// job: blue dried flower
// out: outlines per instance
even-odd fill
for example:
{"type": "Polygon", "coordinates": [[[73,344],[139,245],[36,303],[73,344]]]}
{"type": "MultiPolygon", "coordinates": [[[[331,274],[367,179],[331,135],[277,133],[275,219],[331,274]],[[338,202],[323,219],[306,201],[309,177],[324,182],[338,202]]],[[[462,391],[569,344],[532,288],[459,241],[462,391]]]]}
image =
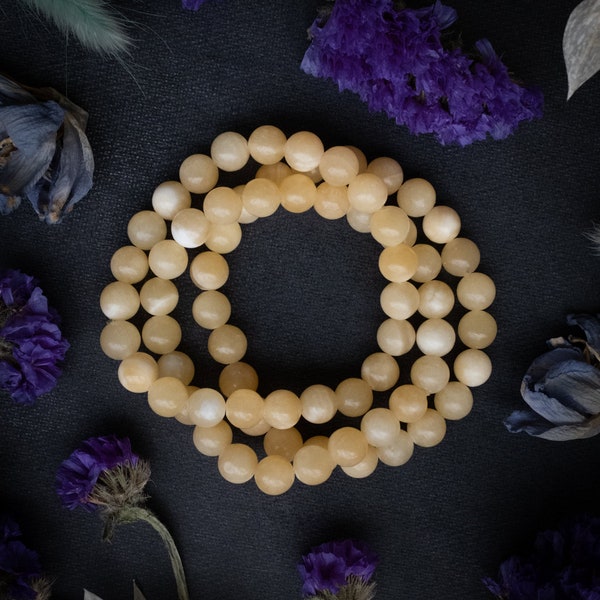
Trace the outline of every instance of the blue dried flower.
{"type": "Polygon", "coordinates": [[[51,88],[38,89],[26,88],[0,74],[0,213],[7,214],[19,206],[22,197],[26,197],[40,217],[48,223],[58,223],[91,188],[94,166],[91,148],[84,132],[87,124],[87,113],[51,88]]]}
{"type": "Polygon", "coordinates": [[[0,270],[0,388],[8,391],[15,402],[26,405],[32,404],[37,397],[53,389],[61,372],[57,364],[64,359],[69,344],[63,337],[59,327],[60,320],[57,312],[51,307],[35,279],[17,270],[0,270]]]}
{"type": "Polygon", "coordinates": [[[373,111],[384,111],[400,125],[406,125],[413,134],[434,133],[442,144],[456,143],[463,146],[490,136],[497,140],[507,137],[520,122],[542,116],[542,94],[515,84],[487,40],[478,41],[474,57],[457,48],[447,48],[442,37],[444,32],[457,18],[456,11],[438,2],[427,8],[396,10],[393,0],[337,0],[327,20],[317,18],[309,30],[312,40],[300,66],[308,75],[335,80],[340,90],[354,91],[373,111]]]}
{"type": "Polygon", "coordinates": [[[372,578],[379,559],[364,542],[353,540],[339,540],[325,543],[311,549],[309,553],[303,556],[298,568],[303,581],[302,591],[305,596],[314,595],[326,591],[335,594],[352,579],[357,579],[364,583],[368,583],[372,578]]]}
{"type": "Polygon", "coordinates": [[[598,315],[568,315],[567,324],[580,327],[586,335],[586,340],[558,338],[550,339],[548,343],[553,349],[534,360],[524,377],[521,388],[522,397],[532,410],[515,411],[504,422],[510,432],[525,432],[531,435],[551,440],[559,441],[590,437],[600,433],[600,370],[597,366],[600,360],[600,320],[598,315]]]}
{"type": "Polygon", "coordinates": [[[597,567],[600,563],[600,518],[587,515],[579,515],[562,523],[557,530],[544,531],[537,536],[533,550],[528,556],[512,556],[501,564],[497,581],[486,577],[483,582],[486,586],[497,598],[507,600],[600,600],[600,572],[597,567]]]}

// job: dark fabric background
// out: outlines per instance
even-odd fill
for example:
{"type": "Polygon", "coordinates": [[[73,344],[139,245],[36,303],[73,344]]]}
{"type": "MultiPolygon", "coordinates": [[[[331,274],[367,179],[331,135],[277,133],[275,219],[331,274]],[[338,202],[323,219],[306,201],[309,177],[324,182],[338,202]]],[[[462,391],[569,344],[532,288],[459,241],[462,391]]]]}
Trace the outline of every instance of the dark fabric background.
{"type": "MultiPolygon", "coordinates": [[[[55,598],[81,599],[84,586],[107,600],[128,599],[134,577],[150,600],[176,598],[167,556],[152,530],[143,524],[121,527],[111,545],[100,542],[101,524],[93,514],[62,509],[53,490],[56,468],[84,438],[116,432],[130,437],[136,450],[151,462],[150,506],[163,518],[179,544],[193,598],[276,600],[301,596],[296,562],[311,546],[343,535],[365,539],[381,557],[377,580],[380,600],[483,600],[490,596],[481,583],[511,552],[525,550],[536,532],[579,510],[599,510],[600,438],[560,444],[507,433],[501,420],[523,404],[519,392],[522,375],[550,337],[568,333],[563,318],[571,311],[597,311],[600,264],[584,234],[599,217],[600,76],[591,80],[566,103],[567,83],[561,49],[563,27],[577,0],[454,1],[464,42],[487,37],[519,78],[544,90],[545,117],[524,125],[508,140],[480,142],[466,148],[440,146],[431,136],[414,137],[381,114],[371,114],[356,96],[298,70],[319,0],[208,0],[198,13],[183,12],[177,0],[111,1],[130,20],[135,47],[122,64],[87,53],[13,0],[4,0],[0,6],[1,70],[29,85],[53,86],[90,112],[88,135],[96,156],[94,189],[58,227],[41,224],[28,204],[0,220],[0,267],[16,267],[37,276],[51,302],[63,316],[64,333],[72,344],[57,388],[30,408],[13,406],[6,394],[0,398],[0,509],[11,512],[20,522],[28,545],[38,550],[47,573],[55,580],[55,598]],[[103,356],[97,341],[105,321],[97,299],[111,277],[109,263],[112,253],[127,242],[126,223],[135,212],[149,208],[152,191],[160,182],[177,177],[179,163],[190,153],[208,153],[212,138],[230,129],[248,135],[260,124],[275,124],[289,135],[302,129],[319,133],[326,146],[352,143],[372,158],[387,154],[402,163],[406,177],[423,176],[436,186],[439,202],[453,206],[463,218],[463,234],[477,242],[482,252],[481,270],[494,277],[499,294],[491,310],[500,325],[497,339],[489,351],[495,369],[490,381],[476,390],[473,412],[462,421],[449,423],[446,440],[433,449],[418,448],[409,463],[397,469],[380,465],[370,478],[354,481],[337,470],[326,484],[312,488],[298,483],[282,497],[265,497],[252,482],[238,487],[221,480],[214,459],[200,455],[192,444],[191,429],[151,413],[143,396],[125,392],[116,380],[117,363],[103,356]]],[[[314,214],[292,215],[281,212],[245,228],[242,244],[230,257],[232,277],[227,284],[236,323],[249,335],[248,361],[258,369],[264,393],[283,385],[298,392],[311,383],[335,385],[343,378],[357,375],[364,356],[376,350],[375,331],[383,316],[377,298],[384,282],[377,271],[377,243],[340,222],[327,222],[314,214]]],[[[176,312],[185,330],[182,349],[195,357],[199,385],[216,385],[217,371],[206,352],[206,337],[188,315],[194,286],[181,277],[182,300],[176,312]]],[[[410,369],[401,361],[403,382],[410,369]]]]}

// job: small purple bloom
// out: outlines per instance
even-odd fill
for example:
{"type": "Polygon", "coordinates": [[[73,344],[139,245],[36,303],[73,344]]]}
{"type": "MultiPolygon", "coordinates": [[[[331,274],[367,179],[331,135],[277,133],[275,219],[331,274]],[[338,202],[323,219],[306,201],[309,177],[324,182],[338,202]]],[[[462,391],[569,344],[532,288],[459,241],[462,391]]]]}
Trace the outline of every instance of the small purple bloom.
{"type": "Polygon", "coordinates": [[[49,305],[36,279],[17,270],[0,270],[0,388],[9,392],[16,403],[27,405],[32,404],[37,397],[53,389],[61,372],[57,364],[64,359],[69,344],[63,337],[59,327],[60,319],[57,312],[49,305]]]}
{"type": "Polygon", "coordinates": [[[206,0],[182,0],[182,7],[187,10],[197,11],[204,4],[206,0]]]}
{"type": "Polygon", "coordinates": [[[303,556],[298,568],[303,581],[302,593],[306,596],[313,595],[323,591],[328,591],[335,594],[347,583],[348,578],[355,577],[366,583],[370,581],[373,575],[379,559],[364,542],[353,540],[339,540],[325,543],[311,549],[309,553],[303,556]]]}
{"type": "Polygon", "coordinates": [[[510,432],[524,432],[531,435],[551,440],[560,441],[590,437],[600,433],[600,370],[597,366],[600,361],[600,319],[598,315],[568,315],[567,320],[568,325],[577,326],[584,331],[586,340],[565,339],[561,337],[549,340],[548,344],[552,349],[534,360],[523,379],[521,393],[530,410],[514,411],[504,422],[510,432]]]}
{"type": "Polygon", "coordinates": [[[89,500],[101,474],[105,471],[109,471],[121,465],[128,465],[135,466],[139,460],[139,456],[132,451],[130,440],[126,438],[119,438],[115,435],[91,438],[83,442],[80,448],[74,451],[69,458],[62,463],[57,473],[56,482],[57,493],[63,505],[71,510],[81,506],[89,510],[93,510],[98,507],[89,500]]]}

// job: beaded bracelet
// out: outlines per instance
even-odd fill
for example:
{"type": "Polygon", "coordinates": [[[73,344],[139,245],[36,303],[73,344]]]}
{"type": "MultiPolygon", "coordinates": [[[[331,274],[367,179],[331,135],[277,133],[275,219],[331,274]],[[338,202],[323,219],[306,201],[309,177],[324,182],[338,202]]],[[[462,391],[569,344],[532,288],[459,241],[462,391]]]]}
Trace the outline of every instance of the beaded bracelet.
{"type": "Polygon", "coordinates": [[[459,420],[470,412],[473,400],[470,388],[483,384],[491,374],[491,360],[482,350],[493,342],[497,329],[495,320],[486,310],[495,299],[495,283],[477,270],[481,253],[471,240],[458,236],[462,222],[450,206],[437,205],[434,187],[422,178],[403,180],[403,170],[396,160],[382,156],[368,163],[363,152],[352,146],[337,146],[325,150],[317,135],[303,130],[287,138],[279,128],[261,125],[246,139],[236,132],[224,132],[212,142],[210,155],[196,154],[185,159],[179,169],[180,180],[161,183],[153,193],[152,208],[133,215],[126,228],[131,244],[116,250],[110,262],[115,281],[105,286],[100,299],[101,311],[110,320],[101,333],[100,344],[106,356],[119,361],[118,378],[127,391],[146,394],[152,411],[194,427],[193,442],[201,454],[218,457],[218,470],[227,481],[241,484],[253,478],[259,489],[272,496],[286,492],[295,479],[312,486],[326,481],[336,466],[353,478],[370,476],[380,461],[390,467],[405,464],[413,454],[414,446],[432,447],[444,438],[447,420],[459,420]],[[273,214],[280,206],[294,214],[314,209],[324,219],[346,218],[352,229],[371,235],[382,247],[378,269],[388,282],[379,299],[386,318],[376,332],[380,351],[364,358],[359,377],[347,378],[335,388],[313,384],[298,396],[290,390],[275,390],[264,397],[258,394],[258,373],[243,360],[248,345],[244,332],[230,323],[231,303],[220,289],[230,276],[225,256],[241,243],[242,226],[273,214]],[[201,291],[192,304],[194,322],[210,331],[207,350],[213,359],[224,366],[219,377],[219,389],[192,387],[195,369],[192,359],[177,349],[182,337],[181,325],[170,315],[180,297],[174,280],[185,273],[189,263],[189,277],[201,291]],[[360,417],[360,427],[340,427],[328,438],[319,435],[304,441],[296,426],[301,419],[316,425],[330,421],[338,411],[347,417],[360,417]],[[410,367],[410,384],[399,385],[390,393],[388,407],[373,407],[373,393],[392,390],[400,378],[397,357],[407,354],[416,345],[422,354],[410,367]],[[253,179],[235,188],[217,186],[219,171],[232,172],[242,169],[252,157],[260,166],[253,179]],[[262,436],[265,455],[261,460],[249,445],[233,442],[233,427],[250,436],[262,436]],[[455,306],[455,297],[465,310],[456,330],[445,318],[455,306]],[[452,364],[454,381],[444,357],[455,347],[457,334],[464,347],[452,364]],[[140,332],[131,321],[141,307],[148,316],[140,332]],[[456,284],[455,289],[437,278],[443,269],[456,284]],[[203,195],[202,210],[192,206],[192,195],[203,195]],[[409,319],[418,313],[425,319],[415,328],[409,319]],[[429,244],[417,242],[419,224],[429,244]]]}

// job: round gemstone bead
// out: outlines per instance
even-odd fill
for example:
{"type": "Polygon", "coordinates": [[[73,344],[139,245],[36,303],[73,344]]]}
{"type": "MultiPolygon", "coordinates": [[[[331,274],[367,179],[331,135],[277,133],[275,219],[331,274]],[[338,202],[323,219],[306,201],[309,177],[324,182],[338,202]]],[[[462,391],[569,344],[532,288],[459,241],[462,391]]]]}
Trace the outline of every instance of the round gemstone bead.
{"type": "Polygon", "coordinates": [[[264,435],[271,430],[271,426],[262,418],[257,424],[251,427],[245,428],[240,428],[240,431],[249,436],[259,437],[264,435]]]}
{"type": "Polygon", "coordinates": [[[492,370],[491,360],[482,350],[474,349],[467,349],[460,353],[456,358],[453,367],[456,378],[461,382],[470,387],[476,387],[486,382],[490,377],[492,370]]]}
{"type": "Polygon", "coordinates": [[[389,400],[389,408],[400,422],[409,423],[419,420],[425,413],[428,407],[427,393],[421,388],[411,384],[407,384],[397,387],[391,394],[389,400]]]}
{"type": "Polygon", "coordinates": [[[182,333],[181,328],[177,320],[167,315],[151,316],[145,323],[142,329],[142,340],[147,349],[157,354],[166,354],[174,351],[181,341],[182,333]]]}
{"type": "Polygon", "coordinates": [[[451,381],[441,390],[434,395],[434,405],[439,414],[446,419],[451,420],[458,420],[463,418],[469,414],[473,405],[473,396],[469,387],[462,383],[457,381],[451,381]]]}
{"type": "Polygon", "coordinates": [[[204,427],[196,426],[193,433],[193,442],[198,451],[207,456],[218,456],[232,443],[233,433],[229,423],[222,421],[216,425],[211,427],[204,427]]]}
{"type": "Polygon", "coordinates": [[[446,424],[444,418],[436,411],[428,408],[424,415],[417,421],[407,424],[407,433],[415,444],[422,447],[432,447],[441,442],[445,435],[446,431],[446,424]]]}
{"type": "Polygon", "coordinates": [[[391,410],[383,408],[375,408],[368,411],[362,418],[360,428],[370,445],[377,448],[391,445],[396,441],[400,434],[401,428],[398,420],[391,410]]]}
{"type": "Polygon", "coordinates": [[[197,248],[203,245],[207,240],[210,228],[210,223],[205,215],[201,210],[194,208],[181,209],[174,217],[171,226],[171,233],[175,241],[181,246],[185,248],[197,248]]]}
{"type": "Polygon", "coordinates": [[[245,335],[238,327],[229,324],[225,324],[213,330],[209,336],[208,341],[208,350],[213,359],[222,364],[229,364],[238,362],[245,355],[247,348],[247,340],[245,335]]]}
{"type": "Polygon", "coordinates": [[[255,470],[254,479],[257,486],[262,492],[268,495],[279,495],[289,490],[293,484],[294,480],[294,472],[292,464],[281,456],[274,455],[264,457],[258,464],[255,470]]]}
{"type": "Polygon", "coordinates": [[[297,451],[293,461],[293,467],[296,478],[303,483],[307,485],[318,485],[326,481],[330,476],[335,466],[335,464],[328,451],[328,450],[318,445],[305,445],[297,451]]]}
{"type": "Polygon", "coordinates": [[[230,483],[241,484],[250,480],[253,476],[257,466],[258,460],[255,452],[248,446],[244,444],[235,443],[229,445],[219,454],[218,461],[218,469],[223,478],[230,483]]]}
{"type": "Polygon", "coordinates": [[[233,427],[244,428],[252,427],[260,422],[263,417],[264,399],[255,391],[244,389],[238,389],[229,396],[226,401],[226,417],[233,427]]]}
{"type": "Polygon", "coordinates": [[[201,154],[197,154],[187,157],[182,163],[179,170],[179,177],[182,184],[189,192],[196,194],[204,194],[211,190],[217,183],[219,174],[218,167],[211,157],[201,154]]]}
{"type": "Polygon", "coordinates": [[[495,320],[488,312],[477,310],[467,312],[461,319],[458,326],[458,334],[462,342],[469,348],[482,349],[488,347],[495,339],[497,332],[497,325],[495,320]]]}
{"type": "Polygon", "coordinates": [[[379,460],[383,463],[389,466],[395,467],[403,465],[412,457],[414,450],[414,443],[412,439],[406,431],[401,430],[395,441],[389,445],[377,448],[377,455],[379,460]]]}
{"type": "Polygon", "coordinates": [[[395,385],[398,380],[400,374],[400,370],[397,361],[387,353],[381,352],[370,354],[363,362],[361,368],[361,376],[374,391],[386,391],[395,385]]]}
{"type": "Polygon", "coordinates": [[[283,158],[286,141],[286,136],[279,128],[269,125],[265,125],[259,127],[254,130],[248,139],[248,147],[250,154],[254,160],[263,165],[269,165],[277,163],[283,158]]]}
{"type": "Polygon", "coordinates": [[[256,178],[247,183],[242,193],[242,199],[243,205],[247,212],[258,217],[266,217],[274,214],[281,202],[281,197],[278,185],[274,182],[265,178],[256,178]]]}
{"type": "Polygon", "coordinates": [[[197,324],[206,329],[215,329],[226,324],[230,317],[231,313],[231,305],[227,297],[222,293],[216,290],[207,290],[198,295],[194,301],[192,307],[192,315],[197,324]]]}
{"type": "Polygon", "coordinates": [[[360,233],[370,233],[370,223],[372,215],[371,213],[362,212],[350,207],[346,215],[346,218],[351,228],[360,233]]]}
{"type": "Polygon", "coordinates": [[[416,338],[417,345],[423,354],[438,356],[443,356],[449,353],[454,346],[456,339],[456,334],[452,325],[443,319],[434,319],[426,319],[417,329],[416,338]]]}
{"type": "Polygon", "coordinates": [[[111,271],[116,280],[131,284],[136,283],[144,279],[148,271],[148,259],[146,253],[140,248],[133,246],[123,246],[114,253],[111,259],[110,265],[111,271]]]}
{"type": "Polygon", "coordinates": [[[410,227],[410,221],[407,215],[401,208],[392,206],[385,206],[371,214],[370,231],[374,239],[380,243],[384,247],[396,246],[404,242],[408,234],[410,227]]]}
{"type": "Polygon", "coordinates": [[[351,207],[359,211],[369,213],[373,213],[382,208],[387,200],[387,186],[380,178],[371,173],[361,173],[354,178],[348,185],[348,199],[351,207]]]}
{"type": "Polygon", "coordinates": [[[418,258],[418,266],[416,271],[412,277],[413,280],[421,283],[433,280],[437,277],[441,270],[442,266],[442,258],[437,250],[430,245],[426,244],[417,244],[412,247],[418,258]]]}
{"type": "Polygon", "coordinates": [[[490,306],[495,299],[496,289],[494,283],[490,277],[482,273],[476,272],[465,274],[458,283],[457,290],[457,297],[461,305],[470,310],[484,310],[490,306]]]}
{"type": "Polygon", "coordinates": [[[191,207],[191,196],[189,191],[178,181],[165,181],[157,186],[154,191],[152,197],[152,204],[154,211],[164,219],[168,220],[172,220],[179,211],[191,207]]]}
{"type": "Polygon", "coordinates": [[[418,288],[419,298],[418,312],[426,318],[442,318],[449,314],[454,306],[454,293],[448,284],[438,280],[425,282],[418,288]]]}
{"type": "Polygon", "coordinates": [[[159,377],[164,377],[168,376],[175,377],[183,382],[187,387],[192,382],[195,372],[195,367],[193,362],[187,354],[179,351],[174,351],[160,356],[157,362],[159,369],[159,377]]]}
{"type": "Polygon", "coordinates": [[[283,390],[277,390],[267,395],[264,401],[264,412],[263,417],[268,424],[275,428],[284,430],[293,427],[299,420],[302,414],[302,403],[300,399],[297,395],[290,391],[281,389],[283,390]]]}
{"type": "Polygon", "coordinates": [[[363,432],[353,427],[341,427],[331,434],[329,439],[328,448],[330,454],[334,462],[341,466],[349,467],[354,466],[361,462],[366,456],[368,448],[368,442],[363,432]]]}
{"type": "Polygon", "coordinates": [[[409,321],[403,320],[387,319],[379,327],[377,333],[377,341],[379,346],[382,351],[392,356],[399,356],[408,353],[414,345],[416,337],[414,328],[409,321]]]}
{"type": "Polygon", "coordinates": [[[255,179],[267,179],[279,186],[288,177],[295,173],[287,164],[280,162],[269,165],[262,165],[257,171],[255,175],[255,179]]]}
{"type": "Polygon", "coordinates": [[[306,175],[301,173],[297,173],[286,176],[280,183],[281,204],[284,209],[292,213],[302,213],[308,210],[314,206],[317,196],[317,189],[314,182],[306,175]]]}
{"type": "Polygon", "coordinates": [[[341,146],[335,146],[325,151],[321,157],[319,165],[319,169],[323,180],[332,186],[346,186],[354,179],[359,172],[359,163],[356,154],[349,148],[341,146]]]}
{"type": "Polygon", "coordinates": [[[163,240],[154,245],[150,251],[148,259],[150,269],[155,275],[164,279],[174,279],[184,273],[187,267],[188,261],[186,249],[174,240],[163,240]]]}
{"type": "Polygon", "coordinates": [[[107,318],[115,320],[127,320],[134,316],[138,311],[140,304],[140,298],[136,289],[130,284],[119,281],[115,281],[107,285],[100,294],[100,307],[102,312],[107,318]]]}
{"type": "Polygon", "coordinates": [[[246,139],[240,133],[229,131],[220,134],[213,140],[210,151],[211,157],[219,169],[228,172],[236,171],[244,167],[248,160],[250,155],[246,139]]]}
{"type": "Polygon", "coordinates": [[[403,182],[403,170],[399,163],[394,159],[387,157],[380,157],[371,161],[367,166],[366,171],[379,177],[386,184],[388,196],[397,192],[403,182]]]}
{"type": "Polygon", "coordinates": [[[303,446],[303,442],[301,434],[295,427],[285,429],[272,428],[265,436],[263,442],[265,453],[268,455],[280,455],[288,461],[292,461],[297,451],[303,446]]]}
{"type": "Polygon", "coordinates": [[[480,252],[476,244],[470,240],[465,238],[455,238],[446,244],[441,252],[442,263],[445,270],[452,275],[460,277],[475,271],[479,264],[480,260],[480,252]]]}
{"type": "Polygon", "coordinates": [[[248,364],[243,362],[235,362],[224,367],[219,377],[219,387],[224,396],[229,397],[235,390],[242,389],[246,389],[256,391],[258,387],[258,376],[254,368],[248,364]]]}
{"type": "Polygon", "coordinates": [[[171,280],[155,277],[146,281],[142,287],[139,294],[141,305],[150,315],[166,315],[173,311],[177,305],[179,298],[179,294],[177,286],[171,280]]]}
{"type": "Polygon", "coordinates": [[[422,224],[423,231],[427,238],[435,243],[444,244],[456,238],[460,230],[461,222],[459,215],[455,210],[447,206],[438,205],[434,207],[424,216],[422,224]]]}
{"type": "Polygon", "coordinates": [[[213,224],[210,228],[206,242],[206,247],[211,250],[220,254],[230,253],[237,248],[241,241],[242,233],[239,223],[235,222],[230,224],[222,225],[213,224]]]}
{"type": "Polygon", "coordinates": [[[399,320],[407,319],[415,313],[419,307],[420,299],[419,291],[411,282],[392,282],[385,287],[382,292],[380,298],[380,303],[385,314],[394,319],[399,320]]]}
{"type": "Polygon", "coordinates": [[[314,207],[315,211],[322,217],[329,220],[337,219],[346,215],[349,208],[349,204],[347,190],[346,186],[334,186],[326,182],[322,182],[316,189],[316,197],[314,207]]]}
{"type": "Polygon", "coordinates": [[[364,415],[371,407],[373,402],[373,392],[369,384],[361,378],[348,378],[339,383],[335,391],[338,409],[340,413],[348,417],[356,417],[364,415]]]}
{"type": "Polygon", "coordinates": [[[335,393],[332,389],[325,385],[317,384],[305,389],[300,396],[300,400],[302,405],[302,415],[308,422],[318,424],[327,422],[332,419],[336,412],[337,408],[337,401],[335,393]]]}
{"type": "Polygon", "coordinates": [[[307,172],[318,167],[321,159],[324,153],[324,148],[322,143],[318,136],[313,133],[306,131],[300,131],[289,137],[285,144],[284,153],[285,159],[289,166],[296,171],[301,172],[307,172]]]}
{"type": "Polygon", "coordinates": [[[186,386],[178,379],[174,377],[158,377],[150,386],[148,390],[148,403],[153,412],[163,417],[173,417],[179,413],[184,407],[187,401],[188,395],[186,386]]]}
{"type": "Polygon", "coordinates": [[[188,403],[188,414],[193,423],[201,427],[212,427],[219,424],[225,418],[226,408],[225,399],[218,391],[211,388],[201,388],[189,394],[188,403]]]}
{"type": "Polygon", "coordinates": [[[141,343],[141,336],[137,327],[128,321],[124,320],[113,320],[106,325],[101,332],[100,341],[101,348],[105,355],[114,360],[122,360],[138,351],[141,343]]]}
{"type": "Polygon", "coordinates": [[[158,242],[165,239],[167,234],[167,227],[164,219],[154,211],[145,210],[137,213],[130,218],[127,228],[127,233],[130,240],[133,245],[143,250],[149,250],[158,242]]]}
{"type": "Polygon", "coordinates": [[[157,363],[153,357],[146,353],[141,352],[137,352],[123,359],[118,368],[118,379],[122,386],[129,391],[135,393],[143,393],[147,392],[151,384],[158,378],[159,372],[157,363]]]}
{"type": "Polygon", "coordinates": [[[203,210],[208,222],[220,225],[224,225],[236,222],[240,216],[242,208],[242,201],[240,195],[235,192],[232,188],[220,186],[213,189],[205,195],[203,206],[203,210]]]}
{"type": "Polygon", "coordinates": [[[215,290],[223,286],[229,277],[229,267],[225,259],[220,254],[211,251],[207,251],[199,254],[193,259],[190,265],[190,276],[194,284],[199,288],[203,290],[215,290]]]}
{"type": "Polygon", "coordinates": [[[342,471],[347,475],[353,478],[365,478],[372,474],[376,469],[378,462],[377,450],[372,446],[368,446],[366,455],[364,459],[352,467],[341,467],[342,471]]]}
{"type": "Polygon", "coordinates": [[[436,192],[432,185],[427,181],[421,178],[413,178],[405,181],[399,188],[397,194],[397,204],[411,217],[424,217],[434,207],[436,200],[436,192]]]}
{"type": "Polygon", "coordinates": [[[384,248],[379,257],[379,268],[382,275],[389,281],[400,283],[407,281],[413,276],[417,269],[418,265],[418,258],[412,247],[402,243],[395,246],[384,248]]]}
{"type": "Polygon", "coordinates": [[[429,355],[424,355],[415,360],[411,368],[410,374],[411,382],[425,391],[429,394],[436,393],[445,387],[449,381],[450,373],[449,367],[441,357],[429,355]]]}

